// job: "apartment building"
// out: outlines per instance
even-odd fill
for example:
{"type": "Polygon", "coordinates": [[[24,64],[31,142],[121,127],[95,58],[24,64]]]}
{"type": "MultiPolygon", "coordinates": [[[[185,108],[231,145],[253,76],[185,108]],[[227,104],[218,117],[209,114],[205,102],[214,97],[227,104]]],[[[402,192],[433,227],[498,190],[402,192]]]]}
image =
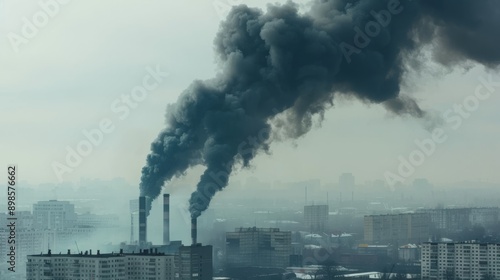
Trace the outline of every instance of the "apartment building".
{"type": "Polygon", "coordinates": [[[500,214],[500,209],[496,207],[481,207],[477,208],[452,208],[430,209],[423,209],[418,211],[422,213],[429,213],[433,227],[437,229],[444,229],[450,231],[462,230],[464,228],[474,226],[474,225],[487,226],[491,225],[499,221],[500,214]]]}
{"type": "Polygon", "coordinates": [[[173,280],[175,275],[175,256],[144,250],[136,254],[113,253],[101,254],[99,250],[93,255],[92,251],[76,254],[71,254],[69,250],[67,254],[52,254],[50,249],[47,254],[33,255],[28,256],[28,260],[26,268],[26,280],[45,280],[68,279],[78,280],[89,279],[137,280],[143,279],[154,280],[173,280]]]}
{"type": "Polygon", "coordinates": [[[34,228],[39,229],[63,229],[71,227],[75,224],[77,217],[75,211],[74,205],[67,201],[48,200],[50,201],[40,201],[33,205],[33,224],[34,228]]]}
{"type": "Polygon", "coordinates": [[[310,231],[316,233],[321,233],[325,232],[328,221],[329,210],[328,205],[309,205],[304,207],[304,226],[306,231],[310,231]]]}
{"type": "Polygon", "coordinates": [[[423,243],[421,250],[421,273],[422,279],[457,279],[480,280],[490,277],[490,279],[500,279],[500,244],[473,243],[469,242],[465,243],[423,243]]]}
{"type": "Polygon", "coordinates": [[[178,280],[212,280],[213,276],[213,263],[212,259],[213,249],[211,245],[204,246],[199,243],[188,246],[181,246],[177,255],[176,256],[176,269],[175,278],[178,280]]]}
{"type": "Polygon", "coordinates": [[[373,244],[398,244],[419,243],[428,241],[430,234],[429,222],[430,218],[428,214],[424,213],[406,213],[404,214],[380,215],[370,215],[364,217],[364,239],[366,243],[373,244]]]}
{"type": "Polygon", "coordinates": [[[281,231],[277,228],[259,228],[253,227],[251,228],[238,228],[233,232],[226,232],[226,254],[228,266],[239,267],[251,266],[274,267],[287,267],[290,263],[290,255],[292,254],[291,231],[281,231]]]}

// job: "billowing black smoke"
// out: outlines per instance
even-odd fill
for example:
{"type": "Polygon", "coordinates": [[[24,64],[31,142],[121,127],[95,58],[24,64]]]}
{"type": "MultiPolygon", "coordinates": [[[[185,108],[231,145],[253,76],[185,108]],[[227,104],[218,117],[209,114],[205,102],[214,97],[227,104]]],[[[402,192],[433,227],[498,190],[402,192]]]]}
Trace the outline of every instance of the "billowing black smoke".
{"type": "Polygon", "coordinates": [[[212,80],[194,82],[180,97],[177,103],[168,108],[167,127],[152,144],[141,178],[141,194],[154,198],[160,194],[163,184],[174,176],[183,175],[189,167],[200,164],[207,167],[190,199],[190,212],[194,218],[207,208],[214,194],[225,187],[235,165],[247,166],[258,152],[269,150],[271,125],[286,137],[299,137],[310,130],[315,115],[321,118],[326,109],[332,106],[335,94],[352,95],[365,102],[380,103],[393,113],[424,117],[425,113],[412,98],[399,95],[401,80],[409,65],[419,65],[416,59],[424,46],[430,46],[435,60],[448,67],[472,60],[493,68],[500,63],[500,0],[317,0],[312,3],[309,13],[301,14],[293,3],[277,6],[269,6],[266,13],[243,5],[234,8],[222,25],[215,41],[216,52],[221,66],[221,72],[212,80]]]}

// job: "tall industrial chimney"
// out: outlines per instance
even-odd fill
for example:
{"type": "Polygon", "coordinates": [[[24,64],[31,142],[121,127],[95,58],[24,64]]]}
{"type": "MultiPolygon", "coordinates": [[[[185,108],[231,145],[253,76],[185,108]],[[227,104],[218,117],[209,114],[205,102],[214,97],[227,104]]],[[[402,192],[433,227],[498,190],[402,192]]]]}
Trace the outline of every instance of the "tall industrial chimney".
{"type": "Polygon", "coordinates": [[[191,231],[192,245],[196,245],[197,243],[197,220],[196,218],[192,218],[191,221],[191,231]]]}
{"type": "Polygon", "coordinates": [[[169,222],[169,194],[164,194],[163,197],[163,243],[164,245],[168,245],[170,242],[169,222]]]}
{"type": "Polygon", "coordinates": [[[142,246],[146,244],[147,232],[147,223],[146,200],[146,196],[140,196],[139,199],[139,245],[142,246]]]}

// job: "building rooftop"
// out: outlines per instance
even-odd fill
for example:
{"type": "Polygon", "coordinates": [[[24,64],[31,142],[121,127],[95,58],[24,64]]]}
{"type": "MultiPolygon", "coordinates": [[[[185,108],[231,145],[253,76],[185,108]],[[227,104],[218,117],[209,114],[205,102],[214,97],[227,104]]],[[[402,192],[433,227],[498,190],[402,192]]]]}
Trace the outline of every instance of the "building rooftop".
{"type": "Polygon", "coordinates": [[[136,253],[135,252],[129,253],[123,253],[123,250],[117,253],[113,252],[109,253],[100,253],[98,250],[97,254],[93,254],[88,251],[75,254],[68,253],[64,254],[60,253],[55,254],[50,252],[50,251],[46,254],[39,254],[27,255],[30,257],[59,257],[90,258],[106,258],[124,256],[169,256],[169,254],[162,253],[152,249],[150,250],[142,250],[136,253]]]}
{"type": "Polygon", "coordinates": [[[266,228],[248,227],[242,227],[238,228],[235,228],[235,232],[280,232],[280,229],[278,228],[266,228]]]}
{"type": "Polygon", "coordinates": [[[409,249],[418,248],[418,245],[414,244],[408,244],[401,246],[398,248],[405,249],[409,249]]]}
{"type": "Polygon", "coordinates": [[[422,244],[429,244],[433,245],[442,244],[448,244],[452,245],[455,244],[480,245],[484,246],[487,245],[495,245],[500,246],[500,243],[487,243],[481,242],[471,241],[449,242],[444,242],[440,241],[442,242],[425,242],[422,244]]]}

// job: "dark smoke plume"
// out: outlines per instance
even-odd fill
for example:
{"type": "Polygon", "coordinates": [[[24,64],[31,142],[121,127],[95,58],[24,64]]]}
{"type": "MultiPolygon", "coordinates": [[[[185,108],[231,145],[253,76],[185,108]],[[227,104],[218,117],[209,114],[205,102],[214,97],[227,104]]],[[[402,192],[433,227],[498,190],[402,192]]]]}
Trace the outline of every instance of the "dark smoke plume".
{"type": "Polygon", "coordinates": [[[160,193],[163,185],[175,176],[183,175],[189,167],[200,164],[207,167],[190,199],[190,212],[194,218],[207,208],[214,194],[225,187],[235,165],[247,166],[259,151],[266,151],[271,140],[270,133],[273,118],[279,114],[280,128],[286,130],[286,137],[298,137],[308,132],[313,124],[312,117],[321,116],[327,108],[331,107],[336,94],[353,95],[364,102],[381,103],[394,114],[421,117],[427,115],[412,98],[399,95],[402,78],[409,66],[419,62],[414,60],[425,46],[430,46],[435,60],[447,67],[473,61],[493,68],[500,63],[500,1],[494,0],[315,0],[307,13],[301,14],[295,4],[271,5],[266,12],[242,5],[234,8],[222,24],[215,40],[215,51],[221,66],[221,72],[212,80],[194,82],[167,111],[167,127],[152,144],[141,178],[141,194],[155,199],[160,193]]]}

